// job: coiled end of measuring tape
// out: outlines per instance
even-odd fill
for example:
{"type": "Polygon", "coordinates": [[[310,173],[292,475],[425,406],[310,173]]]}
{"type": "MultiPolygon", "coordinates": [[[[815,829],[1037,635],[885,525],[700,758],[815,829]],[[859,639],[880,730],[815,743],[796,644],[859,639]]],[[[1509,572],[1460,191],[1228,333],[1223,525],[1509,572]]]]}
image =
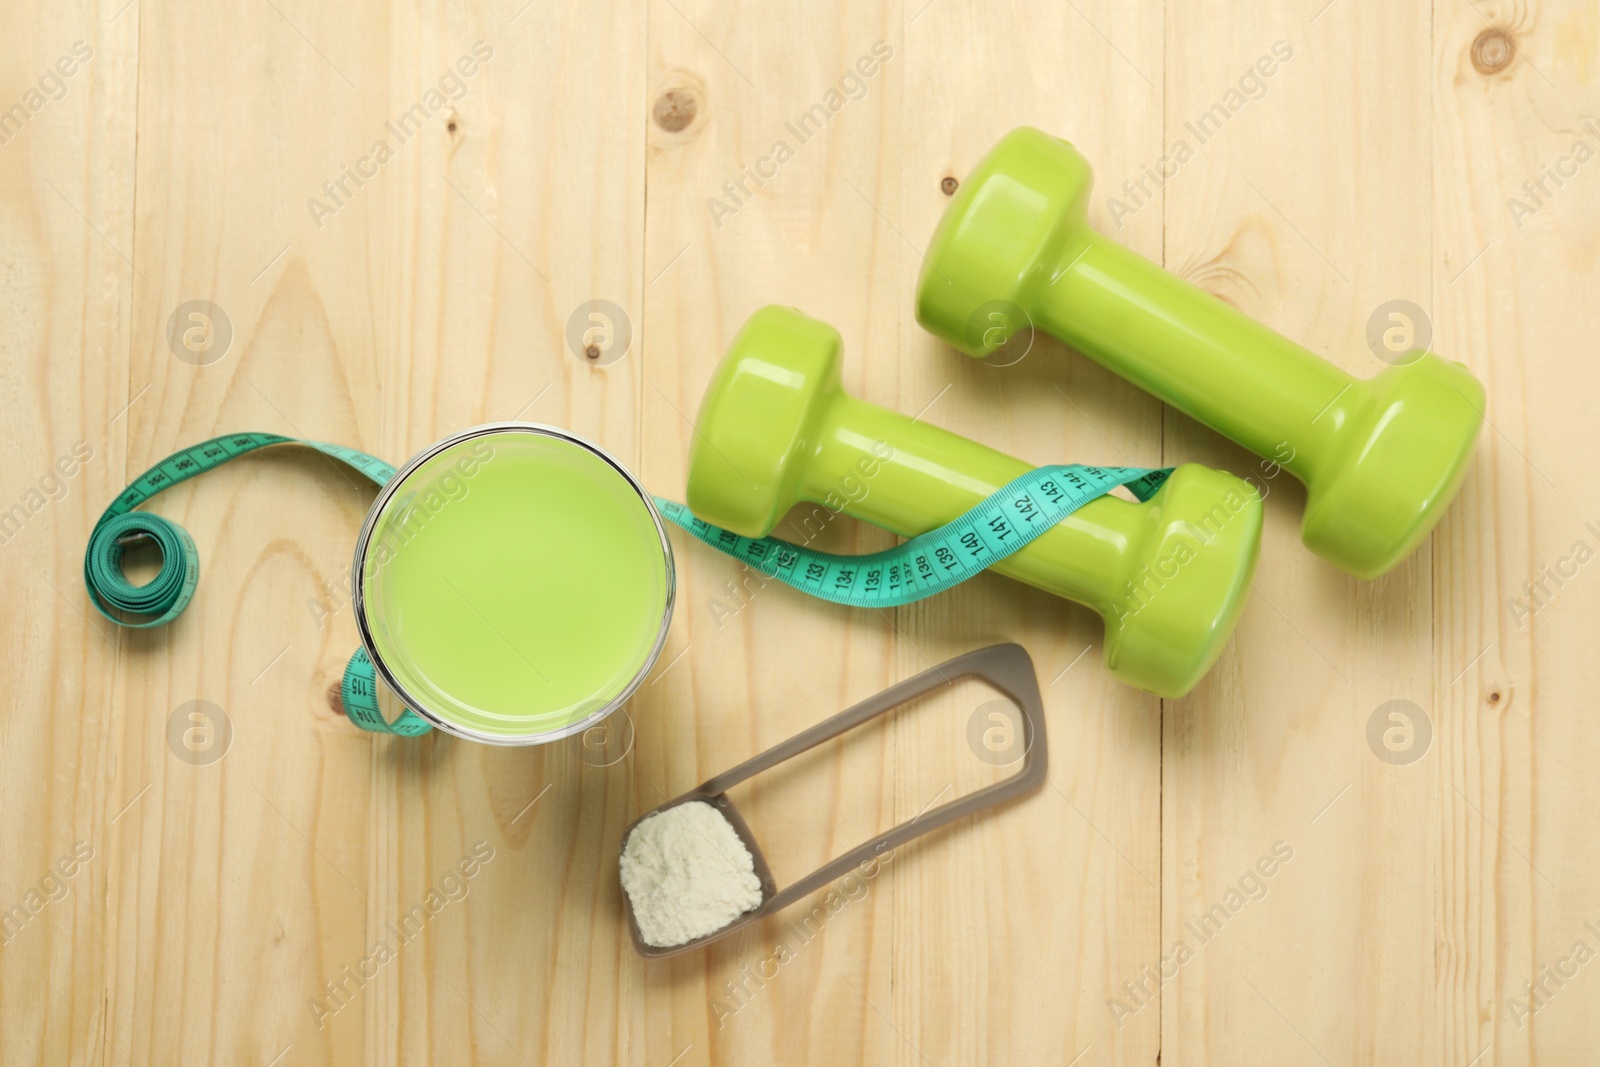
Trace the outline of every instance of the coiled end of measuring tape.
{"type": "Polygon", "coordinates": [[[198,581],[199,557],[194,541],[182,527],[159,515],[146,512],[128,512],[108,518],[92,532],[85,556],[85,580],[88,593],[98,612],[118,625],[140,628],[160,626],[180,615],[191,599],[198,581]],[[162,555],[161,568],[153,580],[136,586],[127,579],[122,567],[126,546],[142,540],[153,541],[162,555]],[[143,616],[143,620],[129,620],[126,615],[143,616]]]}
{"type": "MultiPolygon", "coordinates": [[[[269,433],[244,432],[216,437],[167,456],[136,478],[102,516],[86,546],[84,572],[86,590],[97,611],[119,627],[142,628],[159,627],[180,615],[194,595],[199,575],[199,556],[194,541],[182,527],[160,515],[133,510],[162,491],[259,448],[285,444],[302,444],[353,468],[380,486],[396,475],[395,467],[358,450],[312,441],[301,441],[269,433]],[[122,566],[127,546],[146,540],[154,542],[163,557],[158,575],[149,582],[138,586],[128,581],[122,566]]],[[[393,724],[385,721],[377,700],[378,686],[373,665],[363,650],[350,659],[340,686],[341,705],[351,721],[364,730],[410,736],[427,733],[432,725],[407,707],[393,724]]]]}

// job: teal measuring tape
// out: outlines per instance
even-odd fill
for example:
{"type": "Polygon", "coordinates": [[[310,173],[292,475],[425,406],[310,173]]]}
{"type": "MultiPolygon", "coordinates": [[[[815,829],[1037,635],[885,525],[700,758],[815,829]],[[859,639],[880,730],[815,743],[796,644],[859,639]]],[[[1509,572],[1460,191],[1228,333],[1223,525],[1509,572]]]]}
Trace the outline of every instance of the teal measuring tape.
{"type": "Polygon", "coordinates": [[[341,704],[348,718],[357,726],[367,731],[405,736],[417,736],[431,731],[432,725],[409,708],[405,708],[392,724],[385,719],[379,707],[376,673],[365,648],[358,648],[347,663],[340,686],[341,704]]]}
{"type": "MultiPolygon", "coordinates": [[[[1059,465],[1030,470],[949,523],[882,552],[853,556],[824,553],[772,537],[748,538],[703,522],[681,504],[658,497],[654,499],[663,516],[699,540],[773,578],[820,599],[856,607],[892,607],[914,602],[952,587],[1021,549],[1074,511],[1118,486],[1125,486],[1141,501],[1150,499],[1173,470],[1059,465]]],[[[167,456],[135,479],[104,512],[91,533],[85,555],[84,578],[90,601],[103,616],[120,627],[147,628],[163,625],[180,615],[192,598],[199,578],[199,553],[190,535],[171,519],[135,509],[162,491],[248,453],[269,446],[291,444],[306,446],[354,469],[380,487],[396,475],[394,466],[355,449],[268,433],[248,432],[215,437],[167,456]],[[126,545],[138,540],[153,540],[162,554],[161,570],[151,582],[135,587],[121,570],[126,545]],[[130,622],[125,613],[145,617],[130,622]]],[[[408,707],[390,724],[379,709],[377,674],[364,648],[350,657],[340,684],[341,703],[348,718],[363,730],[407,736],[426,734],[432,725],[408,707]]]]}
{"type": "MultiPolygon", "coordinates": [[[[102,514],[90,536],[85,556],[84,576],[89,598],[100,614],[121,627],[148,628],[164,625],[180,615],[192,598],[199,579],[199,554],[192,538],[181,526],[159,515],[133,510],[159,493],[252,451],[275,445],[290,444],[306,446],[348,466],[380,486],[393,477],[397,468],[368,454],[346,447],[256,431],[216,437],[167,456],[135,479],[102,514]],[[127,581],[121,565],[127,544],[143,540],[154,541],[162,556],[160,571],[152,581],[139,587],[127,581]],[[112,611],[149,617],[133,622],[112,611]]],[[[428,732],[432,725],[407,707],[393,723],[386,722],[378,705],[376,673],[364,650],[358,650],[347,663],[341,685],[341,704],[348,718],[361,729],[410,737],[428,732]]]]}
{"type": "Polygon", "coordinates": [[[1031,469],[947,524],[884,551],[861,555],[840,555],[820,552],[772,537],[747,538],[697,519],[684,505],[658,497],[656,503],[663,516],[698,539],[761,572],[815,597],[854,607],[892,607],[911,603],[953,587],[1024,547],[1074,511],[1118,486],[1126,486],[1140,501],[1149,500],[1172,473],[1172,468],[1158,469],[1058,465],[1031,469]]]}

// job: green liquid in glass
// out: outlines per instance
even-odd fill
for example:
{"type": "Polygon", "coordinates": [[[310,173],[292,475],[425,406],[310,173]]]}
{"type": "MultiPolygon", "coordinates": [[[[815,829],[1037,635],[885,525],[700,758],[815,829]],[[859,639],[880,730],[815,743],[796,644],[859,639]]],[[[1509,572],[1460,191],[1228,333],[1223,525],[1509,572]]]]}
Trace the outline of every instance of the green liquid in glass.
{"type": "Polygon", "coordinates": [[[424,709],[471,731],[515,738],[558,732],[585,719],[621,695],[648,664],[664,626],[671,582],[668,549],[650,511],[634,485],[602,457],[570,441],[533,432],[499,431],[453,444],[420,465],[385,505],[373,526],[360,577],[370,633],[382,663],[424,709]]]}

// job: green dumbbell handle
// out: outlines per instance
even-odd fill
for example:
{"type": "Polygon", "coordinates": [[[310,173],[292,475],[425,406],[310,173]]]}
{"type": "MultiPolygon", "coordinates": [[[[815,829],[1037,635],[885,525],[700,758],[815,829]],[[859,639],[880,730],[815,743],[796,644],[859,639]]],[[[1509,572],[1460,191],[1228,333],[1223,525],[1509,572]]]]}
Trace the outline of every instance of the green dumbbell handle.
{"type": "Polygon", "coordinates": [[[1355,379],[1332,364],[1117,243],[1083,226],[1074,231],[1064,257],[1073,264],[1043,289],[1031,309],[1039,329],[1086,353],[1139,387],[1196,418],[1261,456],[1281,457],[1282,465],[1305,482],[1316,477],[1316,459],[1333,454],[1331,435],[1339,420],[1328,418],[1329,407],[1351,387],[1355,379]]]}
{"type": "MultiPolygon", "coordinates": [[[[855,503],[846,498],[845,513],[907,537],[920,535],[964,513],[1030,469],[1032,465],[951,432],[840,393],[824,418],[813,457],[801,477],[799,496],[820,503],[839,492],[839,472],[876,468],[873,477],[859,479],[865,494],[855,503]],[[894,449],[891,462],[879,462],[880,442],[894,449]]],[[[992,570],[1091,607],[1104,615],[1111,611],[1128,546],[1142,542],[1147,525],[1137,505],[1104,496],[1083,506],[1025,548],[992,566],[992,570]]]]}

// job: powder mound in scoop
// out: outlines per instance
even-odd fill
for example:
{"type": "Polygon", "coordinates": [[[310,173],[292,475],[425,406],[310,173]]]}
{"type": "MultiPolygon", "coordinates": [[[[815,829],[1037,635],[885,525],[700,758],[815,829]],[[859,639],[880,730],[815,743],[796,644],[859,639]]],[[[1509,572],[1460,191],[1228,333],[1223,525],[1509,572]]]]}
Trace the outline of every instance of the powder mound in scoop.
{"type": "Polygon", "coordinates": [[[708,802],[694,801],[674,806],[643,819],[626,840],[620,863],[620,876],[644,941],[657,948],[681,945],[724,928],[761,903],[762,895],[752,856],[729,821],[708,802]]]}

